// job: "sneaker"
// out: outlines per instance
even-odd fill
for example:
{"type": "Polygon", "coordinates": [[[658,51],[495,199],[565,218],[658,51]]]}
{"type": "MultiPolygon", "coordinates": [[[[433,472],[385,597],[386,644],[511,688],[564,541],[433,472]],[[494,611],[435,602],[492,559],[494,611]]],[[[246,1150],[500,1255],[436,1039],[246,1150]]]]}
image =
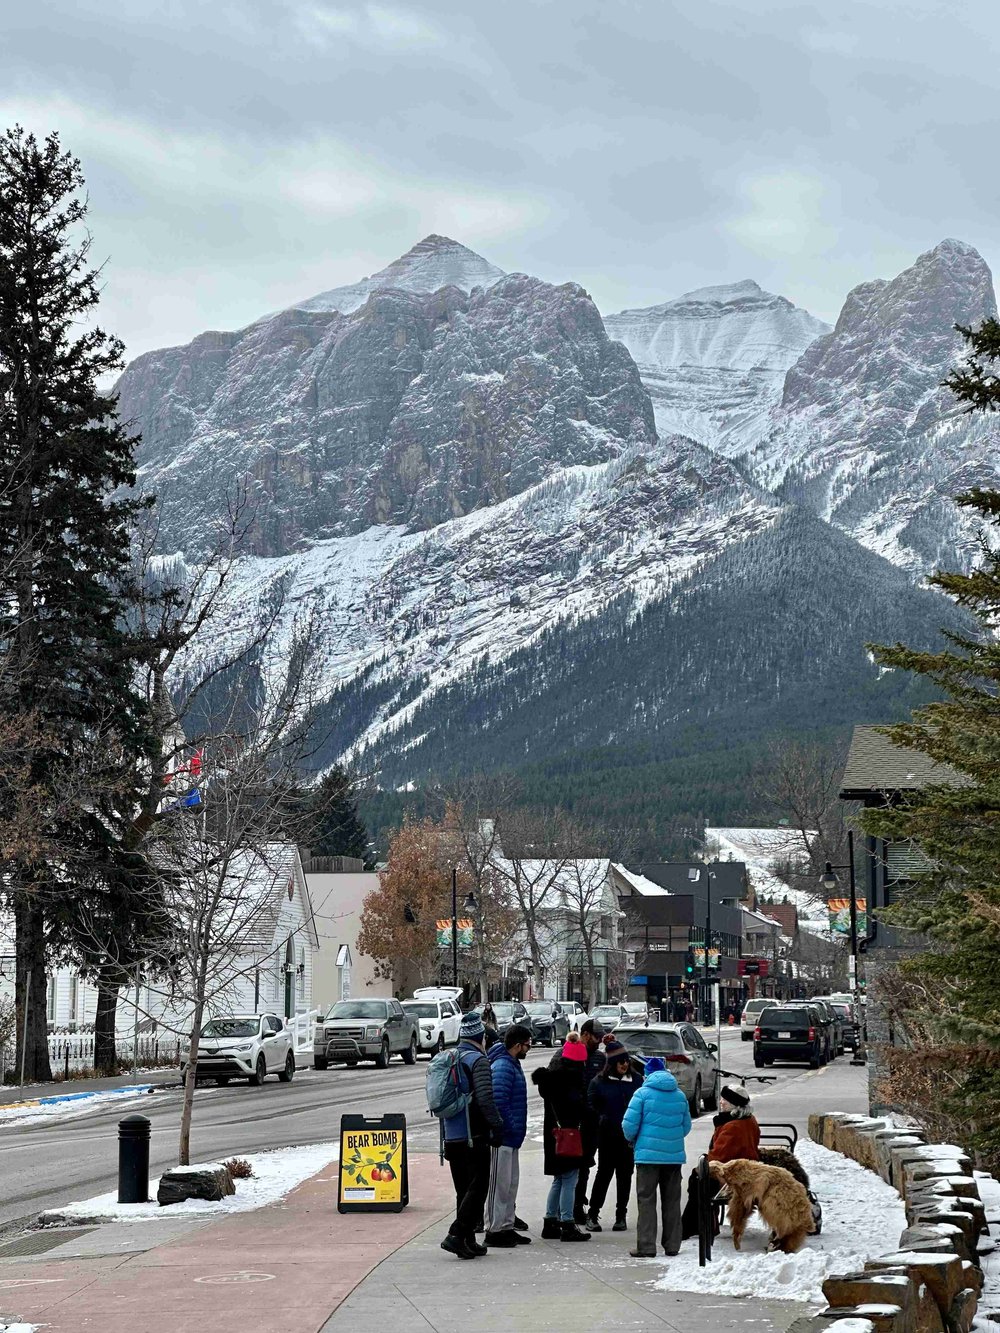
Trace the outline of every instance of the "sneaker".
{"type": "Polygon", "coordinates": [[[518,1242],[515,1233],[512,1231],[487,1232],[485,1236],[485,1246],[492,1248],[513,1248],[517,1246],[518,1242]]]}
{"type": "Polygon", "coordinates": [[[543,1228],[541,1233],[542,1239],[559,1239],[561,1235],[560,1223],[558,1219],[553,1217],[545,1217],[543,1221],[543,1228]]]}
{"type": "Polygon", "coordinates": [[[575,1222],[561,1222],[560,1240],[566,1242],[578,1242],[589,1241],[590,1237],[589,1232],[579,1230],[575,1222]]]}
{"type": "Polygon", "coordinates": [[[518,1231],[526,1231],[530,1229],[528,1224],[517,1216],[515,1216],[514,1223],[514,1229],[518,1231]]]}
{"type": "Polygon", "coordinates": [[[520,1245],[530,1244],[532,1238],[524,1235],[516,1231],[513,1231],[509,1234],[512,1234],[514,1238],[515,1244],[520,1245]]]}
{"type": "Polygon", "coordinates": [[[585,1224],[587,1232],[594,1233],[599,1233],[603,1231],[599,1221],[598,1215],[591,1214],[587,1219],[585,1224]]]}
{"type": "Polygon", "coordinates": [[[612,1227],[612,1232],[623,1232],[627,1230],[627,1221],[623,1218],[617,1218],[612,1227]]]}
{"type": "Polygon", "coordinates": [[[480,1257],[485,1256],[488,1252],[487,1247],[478,1243],[474,1237],[467,1240],[466,1244],[473,1257],[480,1257]]]}
{"type": "Polygon", "coordinates": [[[449,1234],[440,1244],[441,1249],[453,1254],[460,1259],[472,1259],[476,1257],[460,1237],[449,1234]]]}

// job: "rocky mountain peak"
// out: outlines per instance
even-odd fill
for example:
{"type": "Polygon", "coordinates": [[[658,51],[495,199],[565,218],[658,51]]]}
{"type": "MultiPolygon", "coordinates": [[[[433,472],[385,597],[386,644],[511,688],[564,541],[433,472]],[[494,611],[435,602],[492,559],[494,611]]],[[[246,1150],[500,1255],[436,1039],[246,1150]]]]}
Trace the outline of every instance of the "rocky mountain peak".
{"type": "Polygon", "coordinates": [[[448,237],[433,233],[425,237],[404,254],[375,274],[362,278],[358,282],[326,291],[296,304],[295,308],[312,311],[335,311],[350,313],[364,303],[372,291],[389,287],[416,293],[430,293],[446,286],[453,286],[467,293],[478,287],[490,287],[504,276],[503,271],[472,250],[448,237]]]}

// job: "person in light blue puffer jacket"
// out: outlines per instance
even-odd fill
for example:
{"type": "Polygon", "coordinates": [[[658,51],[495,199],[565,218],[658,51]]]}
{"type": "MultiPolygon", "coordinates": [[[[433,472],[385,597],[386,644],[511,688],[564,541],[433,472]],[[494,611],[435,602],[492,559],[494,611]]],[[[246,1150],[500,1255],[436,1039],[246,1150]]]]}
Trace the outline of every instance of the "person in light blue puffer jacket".
{"type": "Polygon", "coordinates": [[[681,1168],[686,1160],[684,1141],[692,1126],[688,1101],[658,1056],[646,1061],[644,1082],[629,1102],[622,1123],[623,1135],[632,1146],[636,1165],[638,1217],[636,1248],[629,1253],[635,1258],[656,1258],[657,1198],[659,1193],[662,1216],[662,1244],[666,1255],[678,1254],[681,1243],[681,1168]]]}

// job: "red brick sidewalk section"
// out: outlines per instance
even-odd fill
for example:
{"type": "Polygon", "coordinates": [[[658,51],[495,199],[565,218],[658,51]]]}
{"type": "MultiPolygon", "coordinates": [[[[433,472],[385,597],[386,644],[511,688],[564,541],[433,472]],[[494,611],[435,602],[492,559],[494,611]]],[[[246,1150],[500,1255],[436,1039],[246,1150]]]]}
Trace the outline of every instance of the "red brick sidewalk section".
{"type": "Polygon", "coordinates": [[[213,1333],[245,1333],[249,1323],[255,1333],[316,1333],[349,1293],[385,1258],[449,1213],[454,1204],[450,1175],[435,1155],[421,1154],[409,1158],[411,1204],[400,1213],[340,1215],[337,1211],[337,1163],[301,1184],[280,1204],[228,1218],[142,1254],[4,1265],[0,1274],[0,1304],[25,1321],[43,1325],[48,1333],[177,1333],[204,1328],[213,1333]]]}

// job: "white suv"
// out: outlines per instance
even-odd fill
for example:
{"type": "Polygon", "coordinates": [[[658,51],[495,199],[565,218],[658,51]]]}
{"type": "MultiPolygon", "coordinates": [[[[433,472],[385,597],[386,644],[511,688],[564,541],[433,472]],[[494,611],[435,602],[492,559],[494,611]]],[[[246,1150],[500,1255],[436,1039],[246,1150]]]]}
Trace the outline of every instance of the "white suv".
{"type": "Polygon", "coordinates": [[[450,988],[445,990],[424,988],[415,992],[414,997],[401,1002],[404,1012],[416,1019],[418,1050],[433,1055],[448,1046],[458,1044],[462,1016],[457,997],[462,992],[450,988]]]}
{"type": "Polygon", "coordinates": [[[276,1014],[247,1014],[213,1018],[203,1026],[200,1039],[196,1075],[197,1079],[213,1078],[220,1085],[228,1084],[231,1078],[247,1078],[252,1085],[261,1086],[267,1074],[276,1074],[281,1082],[291,1082],[295,1072],[295,1058],[292,1032],[276,1014]]]}
{"type": "Polygon", "coordinates": [[[766,1008],[773,1007],[778,1003],[773,998],[757,998],[749,1000],[745,1005],[740,1019],[741,1041],[752,1040],[760,1015],[766,1008]]]}

